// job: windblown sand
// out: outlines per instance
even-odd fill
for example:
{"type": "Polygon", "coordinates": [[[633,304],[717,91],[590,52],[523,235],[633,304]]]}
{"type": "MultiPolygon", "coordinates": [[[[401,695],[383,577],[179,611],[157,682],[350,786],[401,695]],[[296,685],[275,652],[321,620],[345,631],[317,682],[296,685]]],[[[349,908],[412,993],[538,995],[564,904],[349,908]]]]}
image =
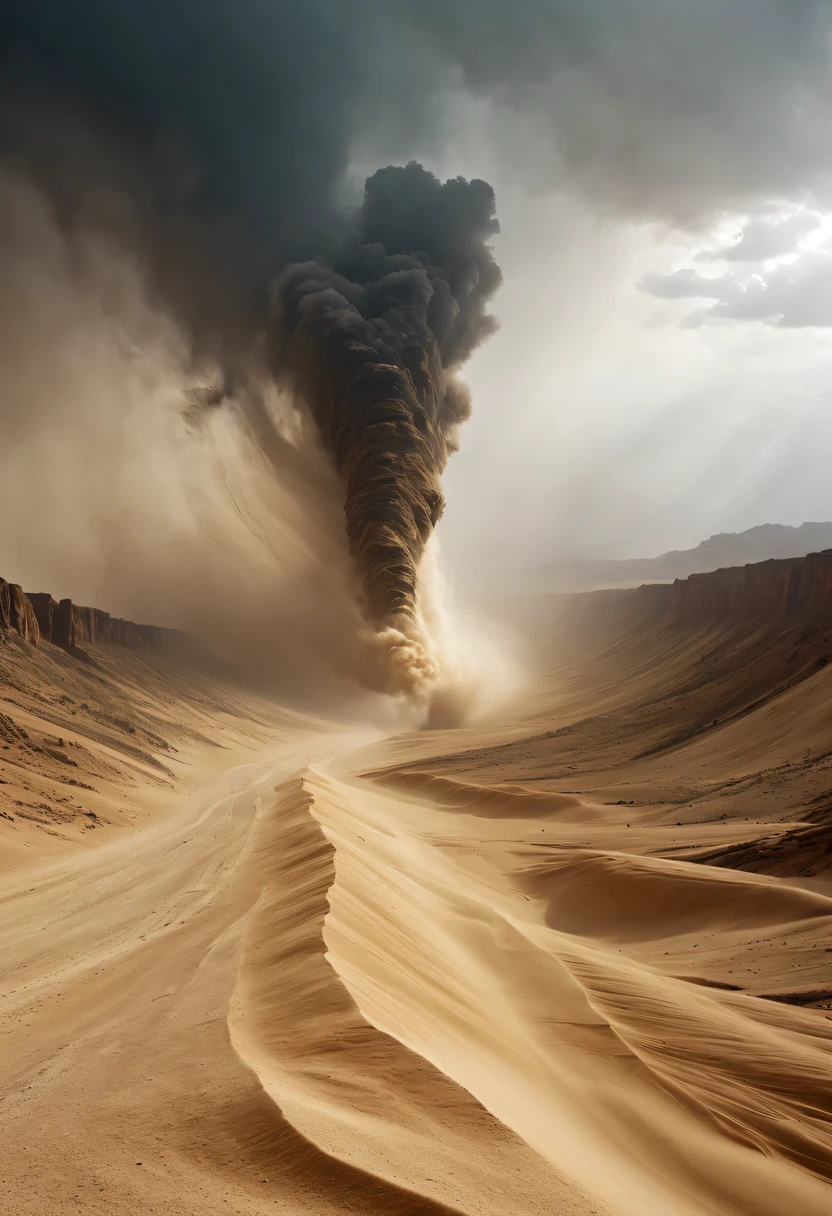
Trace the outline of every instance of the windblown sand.
{"type": "Polygon", "coordinates": [[[832,671],[808,653],[817,643],[727,627],[669,630],[644,627],[555,654],[527,699],[478,728],[381,738],[379,732],[311,718],[235,689],[184,657],[143,657],[98,647],[90,665],[12,640],[0,648],[0,1032],[0,1210],[11,1213],[376,1213],[599,1216],[821,1216],[832,1209],[832,861],[832,671]]]}

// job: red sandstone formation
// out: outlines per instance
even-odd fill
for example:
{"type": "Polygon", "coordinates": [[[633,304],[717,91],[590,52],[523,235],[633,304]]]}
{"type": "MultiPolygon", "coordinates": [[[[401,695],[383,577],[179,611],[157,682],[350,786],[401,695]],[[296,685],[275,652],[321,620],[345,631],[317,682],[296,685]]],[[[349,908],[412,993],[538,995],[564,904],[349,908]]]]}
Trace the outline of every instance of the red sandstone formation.
{"type": "Polygon", "coordinates": [[[39,637],[38,623],[30,601],[19,585],[8,583],[0,578],[0,628],[15,631],[27,641],[37,644],[39,637]]]}
{"type": "Polygon", "coordinates": [[[40,637],[48,641],[52,641],[53,617],[58,605],[50,593],[28,593],[28,597],[32,605],[39,628],[40,637]]]}
{"type": "Polygon", "coordinates": [[[25,594],[19,586],[0,579],[0,631],[13,631],[34,645],[42,638],[71,653],[77,653],[83,644],[100,643],[122,647],[160,649],[166,637],[173,637],[175,631],[139,624],[119,618],[114,618],[102,610],[75,605],[68,598],[58,602],[48,593],[25,594]]]}
{"type": "Polygon", "coordinates": [[[166,631],[157,627],[142,625],[119,618],[113,618],[105,611],[84,606],[74,605],[68,598],[59,602],[53,613],[51,639],[53,643],[66,649],[76,648],[86,643],[100,643],[135,648],[161,648],[166,631]]]}
{"type": "Polygon", "coordinates": [[[0,578],[0,629],[7,631],[10,627],[10,603],[9,584],[4,580],[0,578]]]}

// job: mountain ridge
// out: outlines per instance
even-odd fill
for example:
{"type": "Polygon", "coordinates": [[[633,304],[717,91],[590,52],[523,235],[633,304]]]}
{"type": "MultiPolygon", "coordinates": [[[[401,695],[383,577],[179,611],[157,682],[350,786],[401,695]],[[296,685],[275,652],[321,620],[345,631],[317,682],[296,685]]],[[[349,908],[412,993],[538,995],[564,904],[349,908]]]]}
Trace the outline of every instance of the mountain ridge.
{"type": "Polygon", "coordinates": [[[531,590],[535,592],[570,592],[619,587],[646,581],[669,582],[729,567],[743,566],[773,559],[779,560],[800,557],[832,547],[832,521],[808,521],[798,526],[765,523],[738,533],[725,532],[713,534],[694,548],[685,550],[671,550],[651,558],[603,559],[575,559],[546,563],[531,571],[531,590]]]}

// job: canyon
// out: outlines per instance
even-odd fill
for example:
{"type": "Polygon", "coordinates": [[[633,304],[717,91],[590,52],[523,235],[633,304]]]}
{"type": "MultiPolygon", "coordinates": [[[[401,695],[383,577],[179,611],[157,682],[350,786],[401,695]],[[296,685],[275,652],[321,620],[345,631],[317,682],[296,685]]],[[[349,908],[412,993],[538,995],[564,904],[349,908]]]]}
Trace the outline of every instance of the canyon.
{"type": "Polygon", "coordinates": [[[177,636],[177,631],[139,624],[113,616],[104,610],[76,605],[68,597],[57,601],[48,593],[25,593],[20,586],[0,578],[0,629],[14,632],[34,646],[44,640],[71,653],[79,653],[86,642],[141,649],[161,649],[166,638],[172,639],[177,636]]]}

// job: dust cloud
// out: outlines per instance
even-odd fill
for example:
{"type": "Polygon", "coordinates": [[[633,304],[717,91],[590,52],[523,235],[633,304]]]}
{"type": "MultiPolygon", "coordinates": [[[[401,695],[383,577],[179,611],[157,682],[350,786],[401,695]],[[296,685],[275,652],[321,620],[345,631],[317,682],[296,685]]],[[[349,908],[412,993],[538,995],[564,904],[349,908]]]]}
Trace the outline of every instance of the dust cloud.
{"type": "MultiPolygon", "coordinates": [[[[47,590],[138,619],[183,629],[205,639],[250,678],[311,701],[353,700],[380,692],[423,709],[468,681],[448,633],[432,635],[441,589],[435,575],[420,593],[417,580],[426,542],[442,508],[439,477],[467,407],[464,391],[442,364],[455,365],[466,316],[428,256],[387,255],[377,243],[344,246],[331,267],[290,265],[274,283],[263,329],[242,325],[239,311],[226,331],[206,336],[175,309],[146,249],[158,249],[160,225],[110,171],[98,174],[84,210],[69,214],[26,166],[6,160],[0,167],[0,273],[7,288],[0,313],[0,416],[5,441],[0,470],[15,517],[4,543],[4,573],[32,590],[47,590]],[[354,264],[349,284],[342,274],[348,256],[369,261],[375,277],[364,286],[354,264]],[[416,389],[406,359],[430,366],[416,389]],[[338,387],[328,404],[324,375],[338,387]]],[[[438,200],[470,190],[481,234],[488,230],[494,200],[475,183],[441,185],[415,165],[401,173],[419,179],[438,200]]],[[[471,277],[464,249],[458,256],[459,273],[471,277]]]]}
{"type": "Polygon", "coordinates": [[[345,683],[426,706],[449,674],[419,579],[425,548],[444,507],[440,478],[471,404],[458,370],[496,324],[488,309],[501,277],[489,243],[498,229],[493,190],[483,180],[439,180],[417,163],[381,169],[368,178],[362,201],[345,190],[356,133],[380,121],[415,127],[431,86],[390,88],[367,28],[326,5],[319,12],[290,0],[270,10],[220,1],[198,16],[182,0],[121,11],[86,0],[13,4],[0,21],[0,264],[6,289],[0,320],[2,470],[21,519],[5,551],[8,576],[128,615],[197,632],[251,671],[309,688],[345,683]]]}
{"type": "Polygon", "coordinates": [[[345,488],[346,529],[350,550],[362,581],[362,607],[367,620],[378,628],[378,642],[389,653],[390,691],[418,693],[439,678],[441,662],[435,646],[431,646],[417,608],[418,574],[424,550],[444,507],[439,479],[470,407],[467,391],[453,373],[495,324],[485,308],[501,277],[486,240],[497,230],[493,192],[485,182],[457,179],[442,183],[414,162],[405,167],[380,170],[367,181],[354,239],[324,265],[316,261],[288,267],[275,283],[272,348],[276,376],[308,405],[345,488]]]}

